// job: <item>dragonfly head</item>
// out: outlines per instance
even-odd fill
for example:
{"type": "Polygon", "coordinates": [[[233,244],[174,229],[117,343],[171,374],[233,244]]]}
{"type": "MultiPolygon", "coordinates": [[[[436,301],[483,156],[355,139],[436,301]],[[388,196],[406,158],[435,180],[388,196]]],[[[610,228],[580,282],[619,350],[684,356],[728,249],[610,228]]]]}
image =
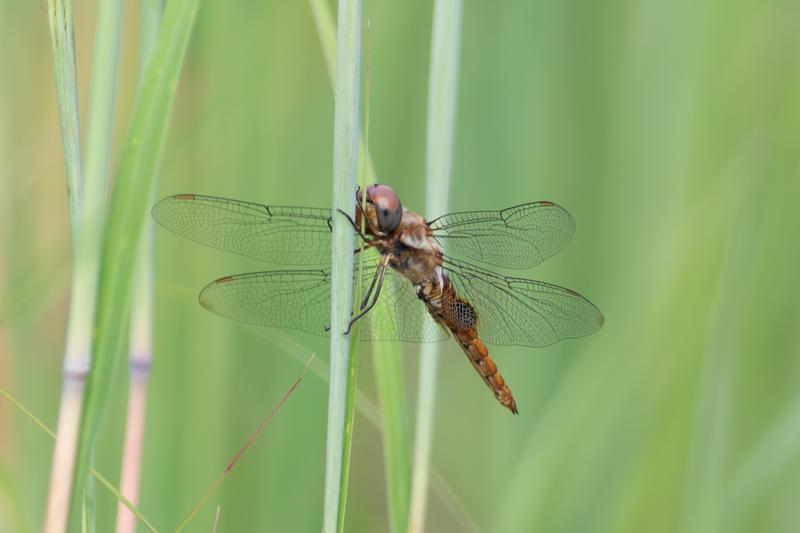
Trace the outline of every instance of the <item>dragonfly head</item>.
{"type": "MultiPolygon", "coordinates": [[[[364,210],[368,225],[382,234],[388,234],[394,231],[399,225],[402,218],[402,205],[397,195],[392,188],[386,185],[374,184],[366,188],[366,206],[364,210]]],[[[362,195],[360,189],[357,193],[357,198],[359,211],[362,204],[362,195]]]]}

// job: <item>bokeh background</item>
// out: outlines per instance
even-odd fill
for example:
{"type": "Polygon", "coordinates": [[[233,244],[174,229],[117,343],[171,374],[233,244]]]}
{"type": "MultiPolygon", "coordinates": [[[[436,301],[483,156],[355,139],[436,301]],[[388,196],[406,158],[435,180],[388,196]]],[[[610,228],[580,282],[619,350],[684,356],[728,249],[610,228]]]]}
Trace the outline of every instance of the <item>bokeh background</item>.
{"type": "MultiPolygon", "coordinates": [[[[529,200],[548,199],[565,206],[577,220],[577,235],[562,253],[526,275],[577,289],[602,308],[607,322],[599,334],[542,349],[496,348],[492,352],[517,397],[521,414],[515,418],[498,406],[453,342],[443,345],[432,463],[462,506],[459,510],[431,492],[428,530],[507,532],[791,532],[800,528],[800,261],[798,201],[800,194],[800,4],[787,0],[569,1],[553,0],[491,2],[465,1],[451,210],[495,209],[529,200]]],[[[307,2],[208,2],[202,4],[182,76],[160,177],[159,195],[194,192],[279,204],[325,206],[330,204],[333,99],[317,35],[307,2]]],[[[311,351],[325,362],[327,341],[301,334],[249,327],[214,316],[197,305],[196,294],[206,282],[222,275],[264,269],[263,265],[195,245],[160,229],[157,233],[155,352],[148,407],[141,509],[158,527],[175,527],[298,374],[311,351]]],[[[1,0],[0,41],[0,383],[53,428],[56,422],[69,287],[70,252],[66,194],[45,3],[1,0]]],[[[318,531],[321,523],[327,383],[312,372],[197,518],[190,531],[210,531],[216,505],[220,505],[220,531],[318,531]]],[[[380,180],[392,185],[411,209],[424,207],[425,118],[432,7],[428,1],[365,1],[364,15],[371,23],[372,65],[370,144],[380,180]]],[[[45,502],[52,441],[6,401],[0,399],[0,531],[39,531],[45,502]]],[[[347,531],[388,531],[380,432],[360,415],[356,421],[347,531]]],[[[98,445],[97,468],[117,482],[128,378],[121,376],[98,445]]],[[[127,4],[115,140],[120,141],[131,105],[136,71],[137,18],[135,1],[127,4]]],[[[94,23],[94,2],[78,2],[75,9],[82,119],[85,115],[94,23]]],[[[116,506],[113,497],[98,487],[98,531],[110,531],[116,506]]],[[[410,411],[415,398],[418,346],[403,347],[410,411]]],[[[361,351],[358,388],[375,399],[371,355],[361,351]]]]}

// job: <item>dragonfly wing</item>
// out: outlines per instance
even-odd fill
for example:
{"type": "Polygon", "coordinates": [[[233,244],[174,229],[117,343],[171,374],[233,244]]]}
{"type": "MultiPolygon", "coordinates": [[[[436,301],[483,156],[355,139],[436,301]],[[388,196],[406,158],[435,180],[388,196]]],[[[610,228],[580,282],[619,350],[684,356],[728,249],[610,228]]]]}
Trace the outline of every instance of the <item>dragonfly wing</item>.
{"type": "Polygon", "coordinates": [[[472,304],[476,308],[478,319],[477,328],[479,337],[490,344],[540,347],[549,345],[563,339],[581,337],[596,332],[605,321],[599,310],[588,300],[572,290],[534,280],[502,276],[469,264],[448,259],[445,263],[445,270],[458,295],[472,304]]]}
{"type": "MultiPolygon", "coordinates": [[[[199,300],[204,307],[219,315],[249,324],[294,329],[318,335],[327,335],[330,322],[330,273],[327,269],[261,272],[223,277],[207,285],[200,293],[199,300]]],[[[357,324],[358,339],[364,341],[391,341],[420,342],[437,341],[447,338],[448,334],[434,322],[408,281],[390,270],[386,275],[378,302],[357,324]]],[[[378,262],[370,258],[359,272],[358,264],[354,273],[355,283],[360,278],[362,291],[368,289],[378,262]]]]}
{"type": "Polygon", "coordinates": [[[575,226],[574,221],[568,212],[556,204],[544,201],[524,204],[498,211],[478,211],[454,213],[442,216],[429,223],[433,235],[448,256],[463,257],[499,267],[514,269],[526,269],[533,268],[547,258],[556,254],[567,244],[574,232],[575,226]]]}
{"type": "Polygon", "coordinates": [[[273,264],[290,265],[330,265],[330,210],[298,207],[271,206],[223,198],[191,194],[179,194],[162,199],[153,207],[152,214],[156,221],[167,229],[181,236],[213,248],[235,253],[273,264]]]}
{"type": "Polygon", "coordinates": [[[221,316],[249,324],[294,329],[318,335],[325,335],[330,315],[330,285],[329,272],[321,270],[280,271],[259,272],[223,277],[207,285],[200,293],[199,300],[202,306],[221,316]]]}

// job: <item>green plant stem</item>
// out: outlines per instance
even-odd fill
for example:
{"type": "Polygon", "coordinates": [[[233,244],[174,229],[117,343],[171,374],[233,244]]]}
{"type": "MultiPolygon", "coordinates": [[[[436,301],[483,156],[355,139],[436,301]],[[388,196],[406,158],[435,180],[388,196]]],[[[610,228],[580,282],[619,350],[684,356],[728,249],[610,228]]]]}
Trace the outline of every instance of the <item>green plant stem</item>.
{"type": "MultiPolygon", "coordinates": [[[[153,296],[153,220],[147,217],[137,256],[129,351],[129,392],[120,486],[121,492],[135,504],[138,500],[141,471],[141,460],[143,445],[148,382],[153,355],[152,336],[153,296]]],[[[149,59],[156,41],[163,7],[163,0],[141,0],[140,5],[140,27],[138,69],[138,82],[141,83],[149,59]]],[[[116,533],[134,533],[136,528],[135,517],[120,503],[117,507],[116,533]]],[[[147,205],[153,205],[152,190],[147,205]]]]}
{"type": "Polygon", "coordinates": [[[346,501],[349,460],[345,460],[345,455],[349,455],[353,416],[355,389],[354,369],[349,352],[350,338],[344,334],[352,309],[353,260],[354,236],[348,221],[336,211],[341,210],[352,217],[354,212],[354,196],[358,157],[361,4],[360,0],[339,0],[335,96],[333,167],[333,211],[338,215],[333,217],[331,278],[332,284],[331,333],[330,353],[331,365],[329,394],[323,529],[327,533],[342,530],[346,501]]]}
{"type": "MultiPolygon", "coordinates": [[[[436,0],[434,6],[428,100],[426,167],[426,215],[429,220],[446,212],[450,186],[453,152],[458,81],[462,6],[461,0],[436,0]]],[[[423,344],[420,357],[417,410],[414,450],[414,462],[409,531],[423,532],[430,471],[430,463],[439,344],[423,344]]]]}
{"type": "MultiPolygon", "coordinates": [[[[85,147],[84,168],[84,200],[87,212],[103,213],[106,202],[106,195],[109,183],[109,162],[111,149],[120,37],[123,4],[122,0],[101,0],[98,4],[89,101],[88,123],[85,147]]],[[[102,223],[92,229],[91,238],[97,249],[102,235],[102,223]]]]}
{"type": "Polygon", "coordinates": [[[80,438],[70,508],[70,526],[77,527],[80,510],[80,501],[86,482],[90,459],[121,353],[121,347],[128,325],[132,287],[132,274],[138,243],[148,209],[147,201],[162,150],[179,73],[200,0],[173,0],[167,5],[157,41],[134,103],[129,127],[121,150],[103,244],[93,350],[94,359],[82,412],[80,438]]]}
{"type": "MultiPolygon", "coordinates": [[[[381,343],[374,346],[375,376],[383,414],[381,433],[383,438],[387,493],[387,503],[392,531],[401,532],[406,531],[409,511],[410,475],[410,442],[408,422],[408,408],[405,393],[405,382],[402,370],[402,360],[398,346],[385,343],[381,343]]],[[[336,36],[333,23],[333,17],[325,0],[311,0],[310,4],[319,36],[328,72],[332,83],[335,68],[336,52],[335,46],[336,36]]],[[[363,169],[362,175],[368,183],[377,180],[368,145],[369,117],[369,81],[370,59],[367,60],[367,84],[365,130],[367,139],[359,137],[359,168],[363,169]]]]}
{"type": "Polygon", "coordinates": [[[377,343],[375,347],[374,368],[381,408],[383,428],[384,465],[386,473],[387,499],[390,522],[394,533],[404,533],[408,527],[411,469],[410,440],[407,402],[402,357],[399,346],[395,343],[377,343]]]}
{"type": "MultiPolygon", "coordinates": [[[[91,328],[94,317],[97,285],[96,281],[109,182],[109,162],[111,150],[121,23],[123,6],[121,0],[104,0],[97,3],[98,9],[94,43],[87,132],[83,168],[84,190],[83,197],[84,211],[79,243],[79,258],[87,262],[85,269],[87,275],[86,294],[88,298],[85,316],[87,320],[85,327],[91,328]]],[[[94,478],[89,477],[84,506],[84,518],[90,532],[95,530],[95,492],[94,478]]],[[[91,365],[91,351],[89,357],[91,365]]]]}
{"type": "MultiPolygon", "coordinates": [[[[334,83],[336,64],[336,32],[334,26],[333,16],[329,8],[327,0],[310,0],[310,5],[319,37],[326,66],[332,86],[334,83]]],[[[365,161],[366,165],[366,175],[375,177],[376,175],[373,162],[369,151],[363,138],[359,135],[359,145],[358,150],[359,168],[365,161]]]]}
{"type": "Polygon", "coordinates": [[[54,66],[54,71],[61,137],[65,162],[70,219],[72,223],[73,239],[76,237],[79,215],[81,211],[82,191],[80,148],[80,133],[77,88],[77,72],[75,55],[74,32],[71,0],[48,0],[48,15],[54,66]]]}
{"type": "MultiPolygon", "coordinates": [[[[442,474],[441,475],[433,464],[431,470],[431,486],[444,504],[446,508],[452,512],[463,531],[481,531],[475,519],[470,513],[466,504],[460,500],[455,491],[449,484],[442,474]]],[[[288,354],[301,364],[305,362],[300,356],[304,347],[285,335],[266,334],[263,328],[252,327],[250,331],[268,345],[288,354]]],[[[386,423],[378,406],[364,392],[357,389],[355,398],[357,411],[375,430],[381,433],[386,431],[386,423]]],[[[310,367],[311,372],[325,382],[329,384],[330,374],[329,368],[323,360],[318,358],[310,367]]]]}
{"type": "MultiPolygon", "coordinates": [[[[107,0],[98,3],[98,12],[89,107],[89,122],[84,173],[81,177],[74,42],[70,2],[50,2],[49,7],[51,33],[55,61],[58,99],[67,173],[73,236],[73,262],[69,322],[64,363],[64,381],[60,406],[57,441],[54,449],[45,525],[46,531],[61,531],[65,529],[72,481],[80,413],[82,409],[86,375],[91,364],[90,348],[93,326],[100,244],[108,182],[108,163],[111,141],[121,10],[121,0],[107,0]]],[[[92,513],[85,517],[91,528],[95,520],[92,513]]]]}

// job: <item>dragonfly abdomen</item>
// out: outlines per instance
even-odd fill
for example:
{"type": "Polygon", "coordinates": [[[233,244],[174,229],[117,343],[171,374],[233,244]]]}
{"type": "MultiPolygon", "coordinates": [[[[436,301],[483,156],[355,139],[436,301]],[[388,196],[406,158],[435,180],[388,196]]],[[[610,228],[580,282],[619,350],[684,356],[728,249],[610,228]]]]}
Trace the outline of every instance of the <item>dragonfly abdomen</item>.
{"type": "Polygon", "coordinates": [[[487,348],[478,336],[478,327],[479,321],[477,313],[471,303],[460,298],[457,294],[449,279],[444,275],[436,293],[435,302],[428,301],[428,308],[437,320],[450,330],[473,366],[499,402],[514,414],[518,413],[516,403],[509,388],[489,354],[487,348]]]}
{"type": "Polygon", "coordinates": [[[467,338],[463,339],[456,333],[457,340],[470,361],[483,380],[492,391],[496,399],[513,413],[518,414],[516,403],[510,390],[503,377],[498,371],[494,362],[488,354],[488,350],[481,340],[476,337],[471,339],[467,338]]]}

